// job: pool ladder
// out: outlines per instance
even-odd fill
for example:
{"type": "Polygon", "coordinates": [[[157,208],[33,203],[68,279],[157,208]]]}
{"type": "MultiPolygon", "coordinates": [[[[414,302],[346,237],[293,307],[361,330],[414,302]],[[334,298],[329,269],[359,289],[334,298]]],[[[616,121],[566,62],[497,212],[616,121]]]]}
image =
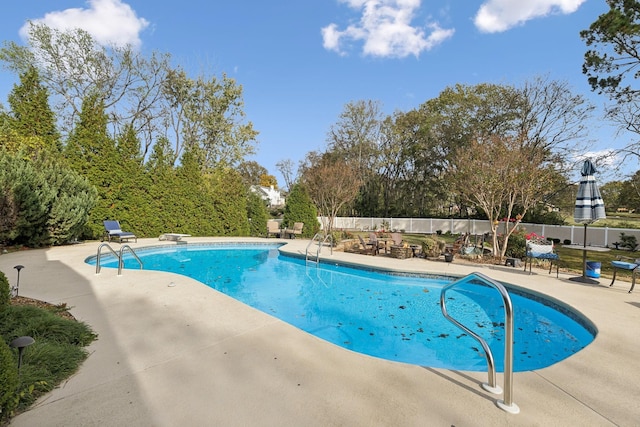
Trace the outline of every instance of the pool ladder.
{"type": "Polygon", "coordinates": [[[305,249],[305,261],[307,264],[310,260],[317,263],[319,260],[319,256],[322,248],[327,241],[329,241],[331,254],[333,253],[333,237],[329,234],[325,236],[323,233],[316,233],[305,249]],[[317,247],[315,255],[309,253],[310,248],[317,240],[317,247]]]}
{"type": "Polygon", "coordinates": [[[122,270],[124,263],[123,257],[124,255],[124,251],[128,249],[140,265],[140,269],[144,268],[143,267],[143,263],[132,248],[128,245],[122,245],[118,253],[107,243],[103,243],[97,248],[96,263],[96,274],[100,274],[101,268],[100,262],[101,258],[102,249],[107,248],[118,260],[118,276],[122,275],[122,270]]]}
{"type": "Polygon", "coordinates": [[[512,305],[510,297],[505,287],[500,283],[480,273],[476,272],[468,275],[444,287],[441,292],[440,302],[443,315],[450,321],[465,331],[480,343],[484,351],[487,360],[488,370],[488,383],[483,383],[482,387],[487,391],[494,394],[502,394],[502,389],[496,385],[496,373],[493,355],[488,345],[484,339],[449,315],[446,308],[446,294],[447,290],[460,284],[467,283],[478,283],[490,286],[498,290],[502,297],[505,310],[505,336],[504,340],[505,344],[504,369],[504,399],[496,402],[498,407],[509,413],[516,414],[520,412],[519,408],[513,401],[512,391],[513,385],[513,330],[514,326],[512,305]]]}

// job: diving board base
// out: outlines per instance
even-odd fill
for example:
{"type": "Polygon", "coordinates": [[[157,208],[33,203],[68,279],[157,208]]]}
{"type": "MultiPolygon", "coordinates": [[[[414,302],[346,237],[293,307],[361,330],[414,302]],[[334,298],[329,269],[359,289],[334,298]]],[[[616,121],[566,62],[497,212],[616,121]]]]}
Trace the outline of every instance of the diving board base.
{"type": "Polygon", "coordinates": [[[177,241],[181,241],[183,237],[188,237],[192,236],[188,234],[172,233],[165,233],[159,237],[159,240],[177,241]]]}

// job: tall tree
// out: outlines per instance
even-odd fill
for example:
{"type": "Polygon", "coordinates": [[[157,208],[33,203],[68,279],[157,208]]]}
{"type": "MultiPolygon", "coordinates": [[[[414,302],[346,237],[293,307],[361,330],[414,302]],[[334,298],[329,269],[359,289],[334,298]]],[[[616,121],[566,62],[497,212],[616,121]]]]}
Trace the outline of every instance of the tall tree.
{"type": "Polygon", "coordinates": [[[39,74],[35,68],[30,67],[26,72],[20,75],[20,84],[14,86],[8,97],[8,101],[11,111],[9,118],[9,128],[15,131],[28,145],[27,149],[33,153],[44,152],[57,156],[61,149],[60,136],[56,127],[56,117],[49,105],[49,97],[48,90],[41,85],[39,74]]]}
{"type": "Polygon", "coordinates": [[[149,186],[146,190],[150,198],[150,211],[155,213],[152,217],[148,219],[149,230],[148,231],[150,235],[159,235],[166,232],[167,229],[181,230],[175,227],[176,215],[185,215],[176,211],[176,207],[183,206],[176,190],[178,188],[176,171],[173,165],[175,155],[171,149],[169,141],[165,138],[160,138],[153,146],[148,160],[145,165],[145,174],[148,178],[150,182],[149,186]]]}
{"type": "Polygon", "coordinates": [[[264,237],[267,226],[267,223],[269,216],[266,203],[259,195],[250,191],[247,194],[247,215],[249,223],[249,236],[264,237]]]}
{"type": "Polygon", "coordinates": [[[378,207],[376,203],[370,203],[377,198],[379,193],[379,187],[375,184],[380,165],[381,124],[383,119],[380,102],[368,100],[368,101],[361,100],[346,104],[336,124],[332,125],[327,138],[327,152],[348,163],[357,173],[358,181],[364,186],[361,190],[359,199],[356,203],[356,209],[360,215],[369,215],[375,213],[378,207]]]}
{"type": "Polygon", "coordinates": [[[55,97],[55,109],[58,113],[63,133],[68,134],[75,125],[85,99],[92,94],[100,93],[105,110],[109,113],[116,133],[121,133],[120,127],[131,123],[145,138],[144,154],[158,135],[158,121],[161,115],[159,99],[163,82],[169,66],[170,56],[154,53],[148,59],[133,50],[133,46],[102,46],[88,33],[81,29],[62,31],[50,28],[43,24],[31,23],[28,30],[28,46],[21,46],[13,42],[5,43],[0,52],[0,58],[9,69],[21,74],[32,68],[37,68],[44,84],[55,97]]]}
{"type": "MultiPolygon", "coordinates": [[[[580,34],[588,49],[584,55],[583,72],[587,77],[592,89],[598,93],[606,95],[615,103],[608,108],[607,115],[625,129],[640,135],[640,88],[637,81],[640,76],[640,2],[636,0],[607,0],[610,9],[595,20],[587,30],[583,30],[580,34]]],[[[628,154],[640,156],[637,142],[627,147],[624,151],[628,154]]]]}
{"type": "Polygon", "coordinates": [[[99,202],[91,213],[90,224],[93,235],[87,237],[98,237],[102,231],[102,221],[106,219],[115,219],[123,220],[122,203],[118,202],[117,186],[122,175],[119,171],[120,165],[115,143],[107,131],[108,118],[105,112],[102,97],[97,94],[91,94],[85,99],[77,123],[66,144],[64,154],[71,168],[86,177],[97,189],[99,196],[99,202]]]}
{"type": "Polygon", "coordinates": [[[13,42],[5,43],[0,52],[0,60],[11,70],[21,74],[32,68],[38,69],[44,85],[55,98],[55,104],[64,134],[69,134],[77,121],[86,97],[98,95],[109,118],[109,123],[114,135],[124,133],[127,126],[132,126],[141,142],[141,153],[146,157],[153,143],[161,137],[166,137],[172,144],[176,162],[187,145],[199,148],[197,158],[202,167],[209,167],[221,162],[234,166],[246,155],[252,154],[257,133],[250,122],[245,122],[241,86],[225,75],[220,78],[201,76],[191,80],[181,68],[172,68],[169,54],[153,53],[147,58],[129,46],[102,46],[92,36],[82,29],[61,31],[33,22],[28,29],[28,46],[21,46],[13,42]]]}
{"type": "Polygon", "coordinates": [[[284,211],[282,226],[292,228],[296,222],[300,222],[304,223],[302,237],[312,238],[319,231],[318,214],[317,209],[306,190],[304,185],[298,183],[293,186],[288,196],[284,211]]]}
{"type": "Polygon", "coordinates": [[[168,74],[162,88],[167,99],[168,117],[175,141],[174,152],[179,156],[184,148],[190,148],[199,151],[199,160],[204,168],[219,165],[237,166],[247,156],[253,154],[255,150],[253,143],[257,135],[251,122],[244,122],[245,114],[243,110],[242,87],[236,84],[235,80],[223,75],[221,79],[201,77],[190,79],[183,70],[174,70],[168,74]]]}
{"type": "Polygon", "coordinates": [[[491,224],[493,237],[493,256],[502,258],[505,254],[509,238],[527,211],[544,198],[551,186],[551,180],[557,176],[545,161],[546,154],[543,149],[526,143],[525,136],[518,138],[497,135],[479,136],[473,139],[466,148],[455,149],[455,162],[451,164],[452,183],[458,194],[485,212],[491,224]],[[503,230],[497,230],[501,218],[507,218],[503,230]],[[499,232],[503,235],[503,239],[499,240],[499,232]],[[511,222],[512,217],[515,221],[511,222]]]}
{"type": "Polygon", "coordinates": [[[259,184],[264,187],[273,187],[274,189],[278,189],[278,185],[277,180],[275,176],[270,174],[262,174],[260,177],[259,184]]]}
{"type": "Polygon", "coordinates": [[[238,165],[238,171],[243,178],[243,180],[247,186],[254,185],[260,185],[261,177],[263,175],[268,175],[268,170],[257,162],[255,161],[244,161],[238,165]]]}
{"type": "Polygon", "coordinates": [[[145,169],[142,163],[142,156],[140,152],[140,144],[133,126],[125,126],[123,134],[117,136],[115,149],[117,162],[112,166],[111,175],[110,191],[116,204],[114,215],[133,226],[140,233],[150,228],[150,224],[154,222],[155,213],[151,209],[152,204],[149,190],[151,183],[149,175],[145,173],[145,169]]]}
{"type": "Polygon", "coordinates": [[[283,177],[285,184],[285,190],[289,192],[293,185],[296,181],[296,175],[293,162],[291,159],[283,159],[276,163],[276,167],[283,177]]]}
{"type": "Polygon", "coordinates": [[[640,171],[637,171],[634,175],[627,180],[623,182],[622,187],[620,190],[620,200],[624,200],[624,204],[621,203],[621,207],[626,207],[626,208],[635,210],[636,212],[640,212],[640,171]]]}
{"type": "Polygon", "coordinates": [[[333,227],[334,220],[341,208],[350,203],[355,199],[361,186],[361,182],[357,171],[345,161],[340,159],[336,160],[325,154],[319,162],[306,169],[304,174],[302,180],[309,195],[319,210],[319,214],[323,217],[323,226],[326,233],[331,234],[333,227]]]}
{"type": "Polygon", "coordinates": [[[624,183],[620,181],[610,181],[599,187],[602,196],[607,210],[614,210],[620,207],[627,207],[627,203],[621,203],[622,201],[620,196],[624,186],[624,183]]]}

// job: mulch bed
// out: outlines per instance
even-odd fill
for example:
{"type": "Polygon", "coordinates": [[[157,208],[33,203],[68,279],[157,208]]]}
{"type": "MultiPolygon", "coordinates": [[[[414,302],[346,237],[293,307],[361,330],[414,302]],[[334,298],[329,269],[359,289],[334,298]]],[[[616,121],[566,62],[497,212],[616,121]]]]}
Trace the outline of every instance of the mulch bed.
{"type": "Polygon", "coordinates": [[[48,310],[61,317],[66,319],[76,321],[75,317],[68,312],[69,308],[66,303],[58,304],[53,304],[42,301],[36,299],[19,296],[11,298],[11,305],[22,306],[33,306],[44,309],[48,310]]]}

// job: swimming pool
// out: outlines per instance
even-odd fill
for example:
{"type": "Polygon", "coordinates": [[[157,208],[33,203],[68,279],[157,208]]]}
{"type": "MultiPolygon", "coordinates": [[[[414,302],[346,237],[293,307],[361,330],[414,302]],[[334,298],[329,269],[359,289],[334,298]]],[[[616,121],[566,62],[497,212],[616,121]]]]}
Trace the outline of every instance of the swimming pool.
{"type": "MultiPolygon", "coordinates": [[[[479,371],[486,370],[486,360],[479,344],[443,317],[439,300],[441,288],[455,277],[389,273],[334,264],[306,265],[304,260],[281,255],[274,244],[191,244],[145,248],[137,248],[136,252],[144,264],[144,269],[166,271],[188,276],[255,308],[281,319],[307,332],[347,349],[380,358],[430,367],[479,371]]],[[[578,352],[594,339],[595,327],[579,314],[547,298],[540,298],[507,285],[510,292],[514,309],[514,371],[529,371],[552,365],[578,352]]],[[[454,317],[486,339],[494,354],[497,370],[502,372],[504,363],[503,337],[504,311],[500,295],[494,289],[478,285],[465,284],[447,291],[447,311],[454,317]]],[[[116,257],[104,255],[101,261],[102,267],[117,267],[116,257]]],[[[139,269],[139,263],[126,252],[125,268],[139,269]]],[[[95,256],[86,261],[95,264],[95,256]]]]}

